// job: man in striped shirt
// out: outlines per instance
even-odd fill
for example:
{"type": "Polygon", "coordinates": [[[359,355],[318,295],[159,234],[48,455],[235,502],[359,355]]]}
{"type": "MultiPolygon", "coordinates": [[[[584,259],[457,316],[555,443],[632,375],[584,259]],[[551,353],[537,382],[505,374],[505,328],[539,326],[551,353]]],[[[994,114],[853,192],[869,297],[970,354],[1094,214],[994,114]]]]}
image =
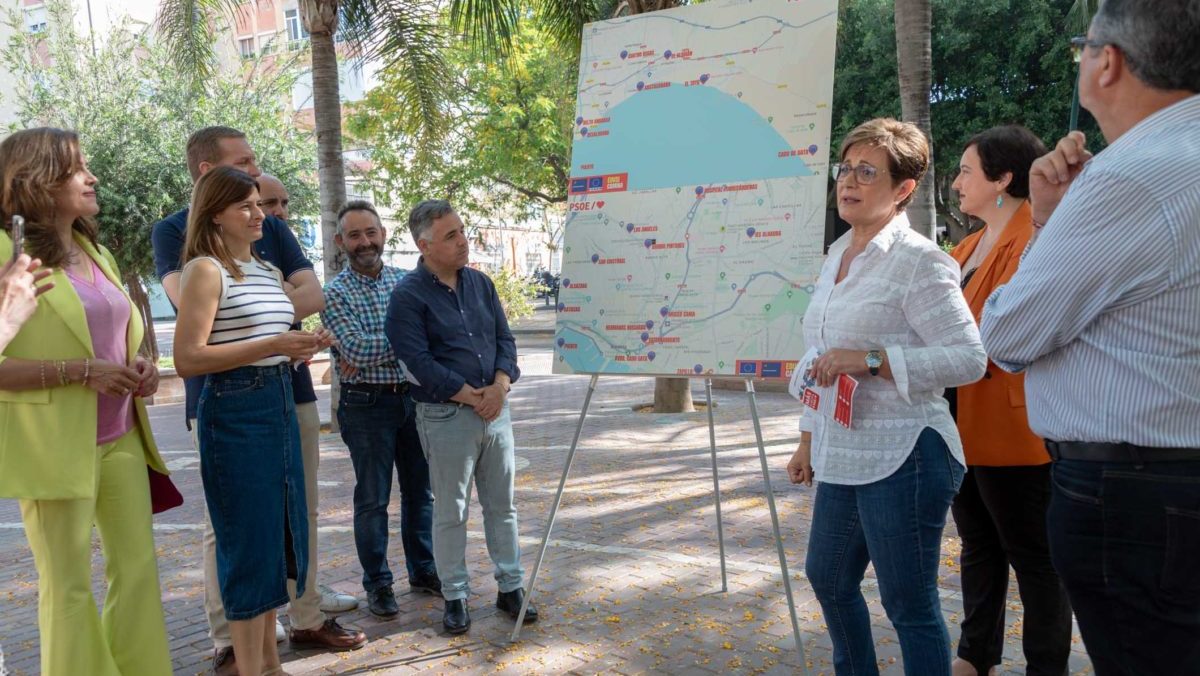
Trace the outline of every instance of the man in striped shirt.
{"type": "Polygon", "coordinates": [[[390,294],[405,272],[383,263],[382,254],[387,234],[374,207],[369,202],[357,200],[348,202],[339,212],[336,244],[346,253],[350,264],[325,286],[324,324],[335,336],[342,377],[337,415],[343,441],[347,444],[356,476],[354,495],[354,537],[371,613],[389,619],[400,611],[393,592],[393,576],[386,559],[388,540],[388,511],[393,471],[398,479],[401,494],[400,525],[409,585],[412,590],[441,595],[432,549],[432,496],[429,471],[416,426],[414,406],[407,383],[383,328],[390,294]]]}
{"type": "Polygon", "coordinates": [[[1110,145],[1093,159],[1080,132],[1073,132],[1030,168],[1031,201],[1036,235],[1011,283],[998,289],[985,307],[980,333],[989,356],[1005,370],[1026,371],[1025,390],[1031,427],[1046,443],[1054,462],[1048,525],[1053,562],[1067,588],[1097,674],[1200,674],[1200,95],[1200,4],[1193,0],[1103,0],[1086,39],[1075,41],[1081,53],[1079,90],[1082,103],[1093,114],[1110,145]]]}

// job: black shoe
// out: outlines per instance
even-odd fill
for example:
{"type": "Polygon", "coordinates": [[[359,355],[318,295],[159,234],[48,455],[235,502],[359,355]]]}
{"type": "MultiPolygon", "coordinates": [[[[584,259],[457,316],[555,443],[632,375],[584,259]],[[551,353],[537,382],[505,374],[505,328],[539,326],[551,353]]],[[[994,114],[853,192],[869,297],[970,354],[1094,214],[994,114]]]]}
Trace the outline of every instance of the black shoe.
{"type": "MultiPolygon", "coordinates": [[[[519,588],[509,592],[499,592],[497,598],[496,605],[499,610],[506,612],[514,621],[519,617],[521,605],[524,601],[524,590],[519,588]]],[[[532,602],[529,603],[524,619],[525,624],[537,622],[538,618],[538,614],[536,609],[532,602]]]]}
{"type": "Polygon", "coordinates": [[[453,635],[462,634],[469,630],[471,622],[465,598],[456,600],[446,600],[445,607],[443,625],[446,632],[453,635]]]}
{"type": "Polygon", "coordinates": [[[369,608],[370,612],[377,616],[385,618],[389,618],[393,617],[399,613],[399,608],[395,598],[393,588],[389,585],[378,588],[378,589],[368,592],[369,608]]]}
{"type": "Polygon", "coordinates": [[[436,573],[422,574],[409,578],[409,582],[410,590],[417,592],[424,592],[441,597],[442,593],[440,580],[436,573]]]}

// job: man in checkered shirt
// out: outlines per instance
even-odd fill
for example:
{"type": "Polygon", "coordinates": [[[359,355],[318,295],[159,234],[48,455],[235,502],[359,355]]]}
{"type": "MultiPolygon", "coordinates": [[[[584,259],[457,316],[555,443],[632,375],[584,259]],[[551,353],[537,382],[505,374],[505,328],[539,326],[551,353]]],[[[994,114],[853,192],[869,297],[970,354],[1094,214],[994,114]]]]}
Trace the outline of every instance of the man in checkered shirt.
{"type": "Polygon", "coordinates": [[[388,539],[388,511],[393,471],[398,479],[401,495],[401,535],[410,589],[440,595],[441,585],[436,572],[432,550],[432,495],[428,468],[415,424],[414,405],[404,376],[383,329],[390,291],[405,273],[382,262],[386,232],[374,207],[368,201],[349,201],[338,213],[337,246],[347,254],[350,265],[325,286],[326,308],[322,315],[325,326],[334,334],[342,385],[337,415],[343,440],[348,446],[356,477],[354,496],[354,536],[371,613],[388,619],[400,612],[393,591],[393,576],[386,559],[388,539]]]}

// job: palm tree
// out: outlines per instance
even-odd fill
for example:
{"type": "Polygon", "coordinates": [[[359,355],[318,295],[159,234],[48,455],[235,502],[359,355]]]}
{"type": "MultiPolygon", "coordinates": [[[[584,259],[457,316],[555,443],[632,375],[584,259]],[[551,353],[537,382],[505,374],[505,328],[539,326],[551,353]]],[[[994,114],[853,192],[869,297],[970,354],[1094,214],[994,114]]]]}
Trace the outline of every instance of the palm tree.
{"type": "Polygon", "coordinates": [[[1087,33],[1092,19],[1098,10],[1099,0],[1074,0],[1073,4],[1068,10],[1066,17],[1068,31],[1073,35],[1083,35],[1087,33]]]}
{"type": "MultiPolygon", "coordinates": [[[[447,27],[436,5],[426,0],[299,0],[300,17],[310,36],[313,106],[319,160],[318,164],[325,279],[332,279],[342,268],[333,239],[336,229],[336,212],[345,200],[345,178],[338,71],[338,41],[344,44],[342,50],[358,59],[381,59],[385,67],[402,74],[407,84],[397,107],[405,126],[430,149],[445,130],[444,90],[452,81],[442,51],[452,43],[446,29],[464,38],[471,48],[499,57],[505,56],[518,22],[529,8],[523,0],[450,0],[447,27]]],[[[214,49],[218,26],[241,8],[260,0],[163,0],[156,23],[160,37],[183,75],[199,88],[218,66],[214,49]]],[[[594,0],[536,0],[534,7],[553,35],[568,44],[577,44],[583,24],[598,18],[594,0]]]]}
{"type": "MultiPolygon", "coordinates": [[[[932,143],[930,94],[932,77],[931,37],[932,12],[930,0],[895,0],[895,21],[902,118],[917,125],[932,143]]],[[[936,212],[934,201],[935,180],[933,163],[931,161],[927,175],[918,187],[916,194],[907,211],[912,228],[931,239],[935,239],[936,212]]]]}

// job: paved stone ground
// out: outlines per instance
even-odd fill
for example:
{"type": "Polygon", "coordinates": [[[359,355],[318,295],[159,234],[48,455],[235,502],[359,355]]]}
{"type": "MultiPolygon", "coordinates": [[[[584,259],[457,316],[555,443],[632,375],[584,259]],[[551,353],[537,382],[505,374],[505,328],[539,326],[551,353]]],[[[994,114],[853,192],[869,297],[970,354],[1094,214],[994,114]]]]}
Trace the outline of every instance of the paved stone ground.
{"type": "MultiPolygon", "coordinates": [[[[707,429],[704,415],[634,414],[630,405],[652,399],[651,380],[613,377],[600,380],[536,592],[542,622],[527,627],[517,645],[507,643],[512,623],[493,608],[495,592],[477,508],[470,514],[468,556],[474,588],[470,602],[474,624],[470,634],[453,638],[440,633],[441,600],[408,593],[403,581],[397,587],[402,614],[388,622],[377,620],[363,609],[342,615],[341,622],[366,630],[372,643],[354,653],[324,654],[281,647],[286,669],[293,674],[397,674],[411,671],[489,673],[797,673],[798,667],[745,394],[717,391],[716,423],[730,591],[721,594],[707,429]]],[[[202,499],[197,457],[182,426],[180,405],[153,407],[153,426],[187,504],[155,519],[166,618],[176,674],[204,674],[211,653],[202,605],[201,539],[202,499]]],[[[517,496],[525,567],[530,573],[588,383],[585,377],[527,376],[512,394],[518,459],[517,496]]],[[[794,402],[785,395],[765,394],[758,396],[771,473],[811,673],[832,674],[829,642],[819,610],[802,572],[813,490],[788,485],[784,468],[797,437],[794,402]]],[[[11,674],[38,674],[36,577],[15,501],[0,501],[0,638],[11,674]]],[[[320,505],[320,583],[362,596],[352,534],[352,467],[339,437],[322,437],[320,505]]],[[[884,674],[902,674],[899,646],[881,605],[870,570],[865,592],[873,616],[878,657],[884,674]]],[[[941,580],[943,609],[954,637],[961,608],[956,560],[959,544],[950,525],[944,541],[941,580]]],[[[1021,609],[1013,587],[1002,674],[1024,673],[1020,649],[1021,609]]],[[[1092,672],[1077,632],[1070,672],[1083,675],[1092,672]]],[[[399,539],[394,530],[390,548],[393,570],[404,569],[399,539]]],[[[95,546],[94,577],[98,599],[104,592],[98,541],[95,546]]],[[[544,353],[535,355],[543,369],[549,360],[544,353]]]]}

